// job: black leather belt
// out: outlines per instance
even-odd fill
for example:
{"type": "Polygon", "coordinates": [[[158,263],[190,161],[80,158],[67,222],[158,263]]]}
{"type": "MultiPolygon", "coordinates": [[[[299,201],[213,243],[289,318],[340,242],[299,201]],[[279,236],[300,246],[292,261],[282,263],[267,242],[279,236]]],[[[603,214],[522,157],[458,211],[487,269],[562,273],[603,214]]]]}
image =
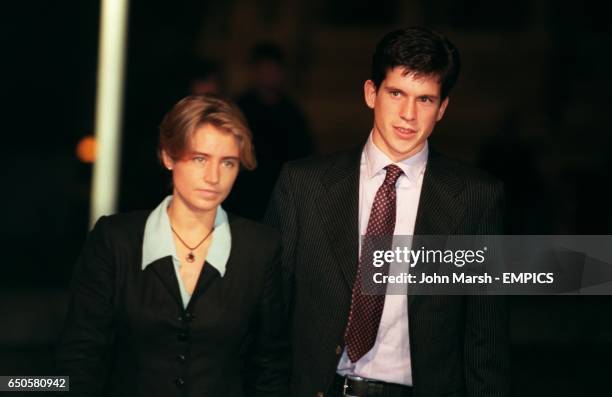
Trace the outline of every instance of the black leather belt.
{"type": "Polygon", "coordinates": [[[332,388],[332,395],[344,396],[367,397],[412,397],[412,387],[408,386],[372,380],[368,380],[356,377],[343,377],[337,374],[336,373],[332,388]]]}

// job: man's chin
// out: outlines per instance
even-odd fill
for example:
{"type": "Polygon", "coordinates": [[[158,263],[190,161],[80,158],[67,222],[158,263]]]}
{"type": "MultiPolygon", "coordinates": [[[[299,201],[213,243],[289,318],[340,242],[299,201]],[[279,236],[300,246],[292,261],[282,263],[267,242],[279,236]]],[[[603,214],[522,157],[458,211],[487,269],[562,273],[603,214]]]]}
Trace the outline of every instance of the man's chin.
{"type": "Polygon", "coordinates": [[[423,148],[424,142],[412,142],[408,145],[398,145],[393,148],[394,154],[391,156],[393,160],[397,162],[402,161],[418,153],[423,148]]]}

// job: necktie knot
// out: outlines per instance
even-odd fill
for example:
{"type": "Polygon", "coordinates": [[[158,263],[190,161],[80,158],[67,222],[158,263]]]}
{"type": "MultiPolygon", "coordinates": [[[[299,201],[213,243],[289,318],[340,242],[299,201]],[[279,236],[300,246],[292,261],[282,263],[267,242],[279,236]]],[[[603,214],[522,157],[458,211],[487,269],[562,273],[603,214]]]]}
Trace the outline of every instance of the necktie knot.
{"type": "Polygon", "coordinates": [[[386,175],[383,184],[389,186],[395,186],[397,180],[403,173],[402,169],[396,165],[392,164],[391,164],[383,168],[386,170],[386,175]]]}

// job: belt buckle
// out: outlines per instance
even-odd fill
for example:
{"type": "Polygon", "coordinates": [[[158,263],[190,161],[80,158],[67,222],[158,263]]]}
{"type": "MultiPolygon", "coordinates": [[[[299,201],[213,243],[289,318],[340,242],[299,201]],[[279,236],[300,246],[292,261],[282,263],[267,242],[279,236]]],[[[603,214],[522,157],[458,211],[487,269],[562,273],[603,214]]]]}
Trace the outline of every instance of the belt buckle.
{"type": "Polygon", "coordinates": [[[347,394],[348,384],[348,379],[360,381],[364,380],[364,378],[357,376],[345,375],[344,378],[343,390],[342,391],[342,396],[351,397],[359,397],[357,396],[347,394]]]}

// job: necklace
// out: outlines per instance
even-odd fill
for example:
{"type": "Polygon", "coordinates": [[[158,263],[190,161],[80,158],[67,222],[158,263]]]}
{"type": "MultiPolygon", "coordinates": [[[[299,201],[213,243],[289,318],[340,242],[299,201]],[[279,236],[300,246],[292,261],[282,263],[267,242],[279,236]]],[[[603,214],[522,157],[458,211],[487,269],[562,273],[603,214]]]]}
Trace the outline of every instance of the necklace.
{"type": "Polygon", "coordinates": [[[197,249],[211,234],[214,230],[214,226],[207,234],[196,246],[192,247],[191,247],[185,243],[185,242],[175,230],[172,226],[170,226],[172,231],[183,245],[190,250],[186,257],[187,262],[191,263],[195,261],[195,256],[192,252],[197,249]]]}

